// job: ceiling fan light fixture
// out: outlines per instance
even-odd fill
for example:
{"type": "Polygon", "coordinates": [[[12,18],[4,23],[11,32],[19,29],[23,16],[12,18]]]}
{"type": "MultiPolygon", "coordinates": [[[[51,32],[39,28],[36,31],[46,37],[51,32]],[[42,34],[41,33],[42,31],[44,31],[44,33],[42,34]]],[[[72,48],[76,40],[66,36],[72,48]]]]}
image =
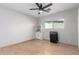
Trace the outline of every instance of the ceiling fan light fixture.
{"type": "Polygon", "coordinates": [[[40,13],[44,11],[40,10],[39,13],[40,11],[40,13]]]}

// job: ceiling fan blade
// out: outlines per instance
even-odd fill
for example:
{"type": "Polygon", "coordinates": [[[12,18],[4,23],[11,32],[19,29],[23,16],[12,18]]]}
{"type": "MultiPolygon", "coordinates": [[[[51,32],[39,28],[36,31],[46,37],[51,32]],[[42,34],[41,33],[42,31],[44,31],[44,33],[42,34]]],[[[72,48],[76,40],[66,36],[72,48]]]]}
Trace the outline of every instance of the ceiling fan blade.
{"type": "Polygon", "coordinates": [[[42,11],[47,12],[48,12],[50,11],[44,10],[42,11]]]}
{"type": "Polygon", "coordinates": [[[47,11],[50,11],[52,9],[48,8],[47,11]]]}
{"type": "Polygon", "coordinates": [[[46,10],[43,9],[43,11],[48,12],[52,9],[49,8],[46,10]]]}
{"type": "Polygon", "coordinates": [[[40,10],[37,8],[32,8],[29,10],[40,10]]]}
{"type": "Polygon", "coordinates": [[[42,3],[40,3],[40,9],[42,9],[42,3]]]}
{"type": "Polygon", "coordinates": [[[40,7],[39,3],[34,3],[38,6],[36,7],[40,7]]]}
{"type": "Polygon", "coordinates": [[[49,4],[43,7],[43,9],[48,7],[52,5],[52,3],[49,4]]]}

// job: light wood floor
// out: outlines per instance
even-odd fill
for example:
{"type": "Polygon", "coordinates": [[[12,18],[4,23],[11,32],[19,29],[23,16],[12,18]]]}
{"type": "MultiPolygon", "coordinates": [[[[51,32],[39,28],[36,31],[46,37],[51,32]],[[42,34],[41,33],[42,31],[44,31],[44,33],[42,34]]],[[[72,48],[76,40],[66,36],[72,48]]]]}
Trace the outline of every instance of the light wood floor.
{"type": "Polygon", "coordinates": [[[57,44],[50,43],[49,41],[45,40],[30,40],[32,41],[27,41],[22,43],[10,46],[2,48],[0,48],[0,54],[5,55],[79,55],[79,50],[78,52],[77,47],[72,46],[64,44],[59,43],[57,44]]]}

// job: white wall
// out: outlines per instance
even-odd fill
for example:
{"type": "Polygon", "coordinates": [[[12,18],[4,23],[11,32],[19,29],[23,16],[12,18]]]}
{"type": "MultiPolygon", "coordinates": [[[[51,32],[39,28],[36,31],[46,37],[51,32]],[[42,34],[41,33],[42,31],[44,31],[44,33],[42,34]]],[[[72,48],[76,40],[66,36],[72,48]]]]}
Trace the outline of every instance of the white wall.
{"type": "Polygon", "coordinates": [[[15,11],[10,10],[1,6],[0,7],[0,47],[1,47],[13,44],[21,42],[28,40],[33,39],[35,34],[34,33],[34,27],[36,23],[35,21],[37,21],[32,17],[30,17],[26,15],[21,14],[15,11]]]}
{"type": "Polygon", "coordinates": [[[58,31],[59,35],[59,40],[60,42],[69,44],[74,45],[78,45],[78,40],[77,36],[78,38],[77,33],[77,23],[78,25],[77,20],[77,8],[73,8],[73,9],[66,10],[55,14],[52,14],[48,16],[40,18],[40,24],[42,24],[42,33],[43,39],[48,39],[49,41],[49,32],[54,29],[49,30],[45,29],[44,26],[44,22],[50,20],[50,21],[53,20],[64,19],[64,25],[65,23],[64,29],[55,29],[55,31],[58,31]]]}

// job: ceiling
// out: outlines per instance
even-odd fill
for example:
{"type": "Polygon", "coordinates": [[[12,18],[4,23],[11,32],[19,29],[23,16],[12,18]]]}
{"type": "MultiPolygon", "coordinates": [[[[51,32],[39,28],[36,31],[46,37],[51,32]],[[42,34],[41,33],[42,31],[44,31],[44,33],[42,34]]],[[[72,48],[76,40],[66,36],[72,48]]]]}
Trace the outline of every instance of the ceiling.
{"type": "MultiPolygon", "coordinates": [[[[52,9],[49,13],[43,12],[40,14],[39,15],[37,10],[28,10],[31,8],[36,8],[37,7],[36,4],[32,3],[1,3],[0,5],[4,6],[19,12],[32,16],[37,17],[41,17],[51,14],[65,10],[72,8],[77,7],[78,3],[53,3],[53,6],[48,7],[52,9]]],[[[43,3],[43,5],[49,4],[47,3],[43,3]]]]}

